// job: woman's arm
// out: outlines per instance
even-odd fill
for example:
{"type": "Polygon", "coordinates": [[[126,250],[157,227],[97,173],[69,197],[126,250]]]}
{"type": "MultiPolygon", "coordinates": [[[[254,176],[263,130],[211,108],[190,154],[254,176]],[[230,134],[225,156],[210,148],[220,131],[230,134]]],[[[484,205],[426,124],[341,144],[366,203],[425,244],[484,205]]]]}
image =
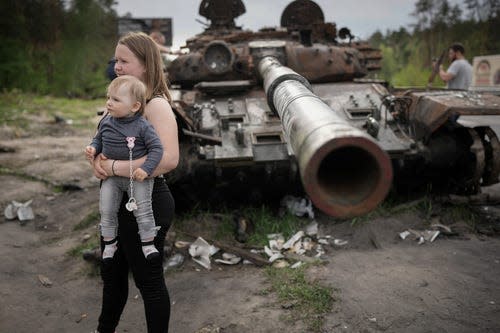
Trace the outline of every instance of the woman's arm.
{"type": "MultiPolygon", "coordinates": [[[[146,105],[144,117],[151,123],[159,137],[163,147],[163,156],[158,166],[152,174],[153,177],[166,173],[172,170],[177,166],[179,158],[179,151],[177,127],[175,116],[167,100],[160,98],[154,98],[146,105]]],[[[94,162],[96,172],[93,174],[102,174],[99,169],[99,165],[107,176],[115,176],[129,177],[130,173],[128,161],[121,160],[99,159],[94,162]]],[[[133,171],[145,162],[146,156],[133,161],[133,171]]]]}
{"type": "Polygon", "coordinates": [[[145,118],[151,123],[159,137],[163,147],[163,156],[158,166],[153,173],[153,176],[157,176],[168,172],[176,168],[179,160],[179,149],[177,127],[175,116],[170,105],[166,99],[162,98],[154,98],[146,105],[145,112],[145,118]]]}
{"type": "MultiPolygon", "coordinates": [[[[108,159],[101,154],[99,154],[95,159],[93,164],[94,168],[94,175],[100,179],[104,179],[110,176],[117,176],[128,177],[130,176],[129,161],[127,160],[116,160],[108,159]]],[[[145,162],[146,156],[141,157],[132,161],[132,169],[133,171],[141,166],[145,162]]],[[[153,175],[156,176],[156,174],[153,175]]]]}

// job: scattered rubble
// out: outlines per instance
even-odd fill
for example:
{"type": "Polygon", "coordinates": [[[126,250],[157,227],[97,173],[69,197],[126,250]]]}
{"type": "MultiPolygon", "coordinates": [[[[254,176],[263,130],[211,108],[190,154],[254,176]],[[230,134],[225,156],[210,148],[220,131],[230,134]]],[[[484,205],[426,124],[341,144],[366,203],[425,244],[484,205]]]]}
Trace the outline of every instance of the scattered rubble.
{"type": "Polygon", "coordinates": [[[410,235],[414,235],[415,240],[417,240],[419,245],[422,244],[427,241],[428,242],[432,242],[437,238],[441,231],[437,230],[425,230],[421,231],[410,229],[401,233],[400,234],[400,238],[404,240],[405,239],[410,235]]]}
{"type": "Polygon", "coordinates": [[[51,287],[52,285],[52,281],[47,277],[45,275],[39,274],[38,277],[38,279],[43,286],[47,287],[51,287]]]}
{"type": "Polygon", "coordinates": [[[164,267],[164,270],[167,271],[168,269],[180,267],[184,262],[185,257],[181,253],[177,253],[168,258],[168,259],[164,267]]]}
{"type": "Polygon", "coordinates": [[[21,202],[13,201],[5,208],[4,213],[5,219],[12,220],[16,218],[21,222],[22,222],[34,219],[34,214],[32,209],[30,206],[33,200],[31,199],[26,202],[22,203],[21,202]]]}
{"type": "MultiPolygon", "coordinates": [[[[194,242],[189,245],[189,253],[194,261],[207,269],[211,269],[211,257],[220,250],[223,250],[222,259],[215,259],[215,262],[230,265],[234,265],[241,262],[246,263],[250,262],[259,266],[272,265],[275,267],[289,267],[296,268],[305,263],[310,263],[321,259],[325,252],[324,246],[334,246],[339,247],[347,245],[348,241],[332,238],[330,235],[318,237],[318,223],[314,221],[285,241],[284,236],[280,233],[268,235],[269,243],[262,250],[254,249],[249,250],[242,248],[228,245],[221,242],[214,241],[212,245],[207,241],[200,237],[194,242]]],[[[174,244],[178,248],[186,247],[188,243],[184,241],[178,241],[174,244]]],[[[169,265],[171,258],[166,264],[169,265]]]]}

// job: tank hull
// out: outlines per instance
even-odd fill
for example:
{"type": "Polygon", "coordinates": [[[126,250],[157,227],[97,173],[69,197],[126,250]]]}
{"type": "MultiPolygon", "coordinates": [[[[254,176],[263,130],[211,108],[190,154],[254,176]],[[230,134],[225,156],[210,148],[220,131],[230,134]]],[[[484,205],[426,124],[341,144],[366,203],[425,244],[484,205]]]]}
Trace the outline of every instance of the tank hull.
{"type": "MultiPolygon", "coordinates": [[[[202,202],[227,203],[231,202],[256,203],[278,200],[288,194],[307,195],[317,208],[332,216],[344,218],[365,214],[378,206],[390,190],[411,193],[421,189],[452,193],[477,193],[482,186],[497,183],[500,170],[500,144],[497,133],[500,126],[500,97],[482,92],[414,89],[392,90],[383,82],[363,78],[371,72],[380,69],[381,52],[362,41],[354,41],[346,28],[337,31],[335,23],[326,23],[320,8],[310,0],[291,1],[282,15],[282,27],[262,29],[256,32],[243,30],[217,8],[203,10],[212,24],[202,33],[188,40],[189,53],[180,56],[168,67],[168,77],[172,85],[173,106],[180,127],[181,165],[167,176],[179,203],[186,197],[187,207],[202,202]]],[[[245,11],[238,5],[238,16],[245,11]]],[[[210,1],[216,7],[219,1],[210,1]]]]}

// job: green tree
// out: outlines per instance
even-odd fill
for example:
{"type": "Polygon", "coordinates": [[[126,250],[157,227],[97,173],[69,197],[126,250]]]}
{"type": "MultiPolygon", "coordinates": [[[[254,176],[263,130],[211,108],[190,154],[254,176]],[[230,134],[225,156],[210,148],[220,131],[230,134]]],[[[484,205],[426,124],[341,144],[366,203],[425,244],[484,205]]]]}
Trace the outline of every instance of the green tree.
{"type": "Polygon", "coordinates": [[[116,12],[111,8],[113,0],[73,0],[66,11],[66,28],[62,36],[61,46],[55,57],[57,65],[54,75],[53,87],[57,91],[66,95],[89,96],[103,95],[106,82],[105,67],[113,52],[117,34],[116,28],[117,24],[116,12]]]}
{"type": "MultiPolygon", "coordinates": [[[[381,49],[384,55],[381,76],[396,86],[425,86],[431,67],[431,59],[438,56],[454,42],[461,42],[466,47],[466,56],[470,62],[475,55],[500,54],[500,40],[497,35],[500,30],[500,0],[466,0],[461,4],[452,5],[449,0],[417,0],[412,15],[415,21],[411,26],[412,30],[401,29],[393,31],[387,31],[384,35],[377,31],[372,37],[372,43],[381,49]]],[[[443,83],[436,79],[435,86],[443,83]]]]}
{"type": "Polygon", "coordinates": [[[114,0],[7,0],[0,2],[0,85],[5,89],[18,89],[45,94],[91,96],[102,94],[106,83],[104,73],[107,61],[112,53],[116,37],[116,14],[112,7],[114,0]]]}
{"type": "Polygon", "coordinates": [[[480,21],[486,21],[493,18],[499,14],[500,8],[500,0],[464,0],[466,9],[468,13],[468,17],[473,20],[480,21]]]}
{"type": "Polygon", "coordinates": [[[63,3],[58,0],[26,0],[20,1],[8,0],[0,3],[0,84],[6,88],[19,88],[38,91],[47,92],[47,82],[50,75],[50,67],[52,51],[57,45],[60,34],[63,27],[63,3]]]}

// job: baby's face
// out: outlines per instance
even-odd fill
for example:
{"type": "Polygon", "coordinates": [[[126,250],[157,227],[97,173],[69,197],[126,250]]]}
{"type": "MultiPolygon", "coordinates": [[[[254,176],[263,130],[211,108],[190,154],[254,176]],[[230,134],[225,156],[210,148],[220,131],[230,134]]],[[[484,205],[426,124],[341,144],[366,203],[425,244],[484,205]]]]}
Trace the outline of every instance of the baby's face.
{"type": "Polygon", "coordinates": [[[140,107],[140,103],[136,101],[131,95],[126,86],[122,85],[116,89],[112,89],[108,91],[106,106],[107,111],[112,117],[119,118],[127,117],[131,116],[138,111],[138,104],[140,107]]]}

